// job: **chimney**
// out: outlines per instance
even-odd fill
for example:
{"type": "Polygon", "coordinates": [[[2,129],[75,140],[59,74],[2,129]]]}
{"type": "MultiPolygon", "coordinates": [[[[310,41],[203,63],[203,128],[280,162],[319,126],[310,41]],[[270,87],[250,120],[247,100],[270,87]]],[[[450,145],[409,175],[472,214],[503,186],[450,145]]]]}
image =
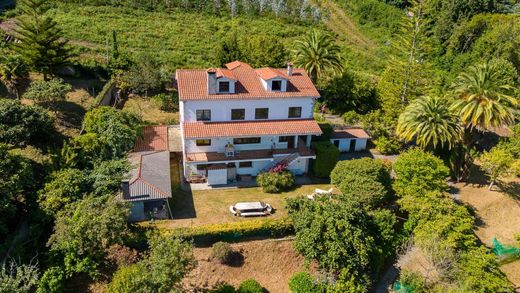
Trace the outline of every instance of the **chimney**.
{"type": "Polygon", "coordinates": [[[211,68],[207,70],[208,86],[208,94],[216,94],[217,92],[217,81],[216,76],[217,70],[213,68],[211,68]]]}
{"type": "Polygon", "coordinates": [[[130,197],[129,180],[125,179],[121,181],[121,186],[123,197],[123,199],[129,199],[130,197]]]}
{"type": "Polygon", "coordinates": [[[287,76],[290,76],[288,77],[292,76],[293,68],[293,64],[290,62],[288,62],[287,65],[287,76]]]}

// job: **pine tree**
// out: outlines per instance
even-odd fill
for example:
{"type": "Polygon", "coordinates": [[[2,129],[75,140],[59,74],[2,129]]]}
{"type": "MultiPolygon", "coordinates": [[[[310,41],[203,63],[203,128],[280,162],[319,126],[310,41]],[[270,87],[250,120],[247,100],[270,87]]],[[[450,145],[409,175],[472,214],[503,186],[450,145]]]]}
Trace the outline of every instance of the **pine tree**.
{"type": "Polygon", "coordinates": [[[427,95],[430,89],[428,82],[431,81],[431,67],[427,60],[427,55],[430,51],[428,23],[424,2],[428,0],[418,0],[412,2],[412,5],[401,25],[401,29],[400,34],[393,44],[396,55],[390,61],[384,72],[378,85],[382,98],[383,108],[386,114],[396,119],[400,113],[409,102],[420,96],[427,95]]]}
{"type": "Polygon", "coordinates": [[[30,68],[38,72],[43,73],[45,79],[58,68],[66,64],[71,56],[71,50],[67,45],[67,41],[62,38],[62,32],[58,27],[56,22],[50,17],[45,15],[45,8],[46,0],[23,0],[18,4],[22,15],[16,20],[17,26],[15,30],[15,36],[20,42],[13,43],[13,49],[23,58],[30,68]]]}

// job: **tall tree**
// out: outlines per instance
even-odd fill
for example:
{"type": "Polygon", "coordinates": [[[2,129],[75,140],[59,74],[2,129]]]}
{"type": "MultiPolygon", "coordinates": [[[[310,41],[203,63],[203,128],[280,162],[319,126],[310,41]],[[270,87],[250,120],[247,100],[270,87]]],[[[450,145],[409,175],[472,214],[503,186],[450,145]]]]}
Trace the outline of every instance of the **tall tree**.
{"type": "Polygon", "coordinates": [[[33,70],[43,73],[45,79],[58,68],[66,64],[71,56],[71,50],[67,45],[67,41],[62,38],[62,32],[58,27],[56,22],[50,17],[45,15],[46,0],[21,0],[18,6],[22,15],[16,19],[17,26],[15,29],[15,36],[20,42],[13,43],[13,48],[26,62],[33,70]]]}
{"type": "Polygon", "coordinates": [[[237,35],[234,31],[233,33],[224,39],[219,48],[216,55],[216,59],[222,67],[225,64],[233,61],[242,60],[244,56],[240,48],[238,39],[237,35]]]}
{"type": "Polygon", "coordinates": [[[343,69],[343,61],[340,55],[340,47],[335,43],[333,38],[330,35],[318,32],[316,29],[310,32],[301,40],[296,41],[296,44],[294,52],[294,62],[297,67],[303,67],[314,83],[318,82],[326,72],[341,73],[343,69]]]}
{"type": "Polygon", "coordinates": [[[447,100],[436,97],[423,97],[412,102],[399,117],[396,133],[402,139],[409,141],[415,140],[419,146],[425,149],[436,149],[438,146],[451,148],[455,143],[459,142],[462,136],[462,128],[458,119],[451,111],[447,100]]]}
{"type": "Polygon", "coordinates": [[[506,126],[511,125],[514,121],[514,110],[518,103],[518,99],[512,95],[513,91],[512,80],[502,75],[496,65],[489,63],[469,67],[467,71],[460,74],[457,78],[452,86],[453,94],[456,100],[452,106],[452,110],[459,116],[464,126],[469,129],[488,130],[493,127],[506,126]]]}
{"type": "Polygon", "coordinates": [[[426,58],[427,54],[430,50],[430,45],[428,25],[428,21],[425,15],[425,7],[422,0],[412,1],[412,5],[403,19],[401,25],[400,32],[396,40],[392,45],[396,55],[390,61],[384,72],[378,85],[382,98],[383,108],[386,114],[392,116],[395,120],[404,107],[412,100],[418,97],[426,94],[429,90],[428,84],[430,80],[431,70],[426,58]]]}
{"type": "Polygon", "coordinates": [[[11,95],[15,95],[19,99],[19,93],[18,86],[21,80],[28,77],[28,73],[25,62],[23,60],[20,56],[11,54],[6,54],[0,57],[0,79],[4,84],[11,95]]]}

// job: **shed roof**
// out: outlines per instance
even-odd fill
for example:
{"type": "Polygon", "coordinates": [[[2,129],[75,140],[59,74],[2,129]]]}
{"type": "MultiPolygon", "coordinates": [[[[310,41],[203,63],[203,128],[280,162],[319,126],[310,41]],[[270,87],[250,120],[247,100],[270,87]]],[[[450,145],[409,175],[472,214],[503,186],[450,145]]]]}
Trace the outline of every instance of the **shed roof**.
{"type": "Polygon", "coordinates": [[[134,152],[155,151],[163,151],[168,150],[168,130],[166,125],[156,125],[154,126],[147,126],[143,127],[142,131],[142,135],[136,140],[134,147],[134,152]]]}
{"type": "Polygon", "coordinates": [[[334,132],[332,136],[333,139],[340,139],[359,138],[363,138],[367,139],[371,137],[370,136],[364,129],[360,128],[350,128],[346,129],[340,129],[334,130],[334,132]]]}

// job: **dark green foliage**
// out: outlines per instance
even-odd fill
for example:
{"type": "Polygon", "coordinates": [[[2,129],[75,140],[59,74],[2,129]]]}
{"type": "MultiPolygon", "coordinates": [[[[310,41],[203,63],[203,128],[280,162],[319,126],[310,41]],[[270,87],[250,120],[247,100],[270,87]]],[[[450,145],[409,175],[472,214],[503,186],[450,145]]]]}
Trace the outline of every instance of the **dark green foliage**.
{"type": "MultiPolygon", "coordinates": [[[[28,78],[29,73],[26,65],[23,59],[19,55],[13,54],[6,50],[0,50],[0,80],[5,86],[7,90],[12,96],[19,97],[19,86],[22,80],[28,78]]],[[[0,38],[2,37],[0,34],[0,38]]]]}
{"type": "Polygon", "coordinates": [[[18,100],[0,99],[0,141],[18,146],[33,145],[38,145],[48,141],[49,137],[54,131],[53,120],[43,108],[35,106],[26,106],[21,104],[18,100]]]}
{"type": "Polygon", "coordinates": [[[65,279],[65,273],[62,267],[54,266],[48,268],[43,274],[38,283],[37,293],[45,293],[49,292],[60,293],[63,291],[63,282],[65,279]]]}
{"type": "Polygon", "coordinates": [[[127,220],[130,211],[128,203],[120,201],[111,195],[100,197],[86,197],[83,199],[65,206],[57,215],[53,232],[49,240],[48,244],[53,252],[63,255],[64,259],[63,267],[65,271],[69,276],[75,273],[86,273],[96,277],[98,264],[102,261],[105,255],[105,249],[114,244],[121,244],[129,232],[127,224],[127,220]]]}
{"type": "Polygon", "coordinates": [[[233,251],[229,243],[225,242],[218,242],[212,245],[212,257],[217,260],[221,263],[224,264],[229,262],[231,257],[233,253],[233,251]]]}
{"type": "Polygon", "coordinates": [[[262,187],[264,192],[271,193],[278,193],[290,189],[294,184],[294,176],[291,171],[286,170],[281,172],[264,172],[259,174],[256,179],[258,185],[262,187]]]}
{"type": "Polygon", "coordinates": [[[43,0],[21,0],[17,7],[22,15],[17,19],[16,38],[21,41],[14,43],[13,48],[25,61],[32,69],[42,73],[46,76],[51,73],[53,73],[59,68],[67,63],[71,53],[66,41],[62,39],[62,33],[53,19],[48,16],[44,15],[47,1],[43,0]]]}
{"type": "Polygon", "coordinates": [[[192,246],[188,243],[176,238],[153,235],[149,240],[150,249],[147,256],[136,264],[126,267],[120,268],[115,274],[108,288],[108,293],[124,293],[131,292],[142,293],[153,292],[162,293],[171,292],[172,287],[176,284],[194,267],[195,263],[192,251],[192,246]]]}
{"type": "Polygon", "coordinates": [[[239,45],[239,41],[236,33],[232,33],[223,40],[218,49],[216,55],[217,60],[221,67],[227,63],[243,59],[244,55],[239,45]]]}
{"type": "Polygon", "coordinates": [[[235,61],[242,61],[247,63],[254,68],[267,67],[272,67],[277,68],[284,67],[288,57],[285,47],[279,38],[274,37],[262,34],[256,35],[248,35],[238,39],[237,33],[233,32],[222,41],[216,55],[218,63],[223,66],[227,63],[235,61]]]}
{"type": "Polygon", "coordinates": [[[403,153],[399,156],[394,164],[394,170],[398,179],[394,184],[394,189],[399,196],[410,195],[414,195],[425,191],[436,190],[446,191],[448,186],[446,180],[449,175],[449,170],[440,159],[429,153],[423,151],[417,148],[414,148],[403,153]]]}
{"type": "Polygon", "coordinates": [[[137,62],[131,65],[129,71],[118,77],[118,86],[123,89],[128,90],[131,92],[147,96],[151,93],[159,91],[163,89],[164,85],[168,78],[167,73],[163,71],[160,64],[151,56],[142,55],[138,58],[137,62]]]}
{"type": "Polygon", "coordinates": [[[314,293],[325,292],[324,288],[307,272],[297,272],[290,278],[289,283],[289,288],[292,293],[314,293]]]}
{"type": "Polygon", "coordinates": [[[13,220],[18,209],[17,206],[26,200],[26,192],[32,187],[33,181],[33,174],[31,166],[28,160],[18,155],[14,155],[9,152],[9,146],[4,144],[0,143],[0,226],[0,235],[2,240],[8,230],[8,225],[13,220]]]}
{"type": "Polygon", "coordinates": [[[330,272],[339,273],[343,268],[358,275],[370,274],[379,270],[386,256],[394,252],[393,244],[394,240],[392,231],[395,220],[390,212],[373,211],[374,215],[369,214],[357,201],[339,196],[331,197],[318,197],[311,201],[303,197],[287,200],[289,215],[293,221],[296,234],[295,239],[295,248],[309,260],[316,260],[320,267],[330,272]]]}
{"type": "Polygon", "coordinates": [[[320,141],[312,143],[312,146],[316,153],[316,158],[313,163],[313,167],[314,175],[318,177],[329,177],[338,160],[340,154],[339,149],[335,146],[329,141],[320,141]]]}
{"type": "Polygon", "coordinates": [[[320,128],[322,132],[322,135],[318,137],[318,140],[321,141],[330,141],[334,133],[334,127],[332,124],[325,122],[323,123],[319,123],[320,128]]]}
{"type": "Polygon", "coordinates": [[[174,112],[179,111],[179,104],[177,95],[172,94],[168,93],[161,93],[152,97],[152,99],[158,103],[159,103],[160,107],[161,110],[169,112],[174,112]]]}
{"type": "Polygon", "coordinates": [[[87,134],[76,137],[70,145],[65,146],[62,152],[62,158],[63,164],[69,166],[77,164],[91,166],[95,163],[104,160],[119,159],[124,157],[127,152],[131,150],[139,133],[141,122],[135,115],[106,106],[102,106],[89,111],[85,116],[85,128],[87,134]]]}
{"type": "Polygon", "coordinates": [[[376,150],[385,155],[390,155],[399,153],[400,150],[402,150],[402,144],[396,137],[392,136],[381,136],[375,140],[374,141],[375,147],[376,145],[376,150]]]}
{"type": "Polygon", "coordinates": [[[263,293],[265,292],[262,286],[256,280],[252,279],[247,279],[241,283],[237,291],[237,293],[263,293]]]}
{"type": "Polygon", "coordinates": [[[94,194],[99,196],[109,194],[113,194],[120,188],[121,182],[127,174],[130,169],[130,165],[127,159],[122,159],[120,160],[113,160],[100,162],[100,163],[95,165],[93,170],[88,174],[88,179],[91,184],[91,188],[90,191],[94,194]]]}
{"type": "Polygon", "coordinates": [[[345,70],[342,75],[333,77],[322,90],[322,100],[327,106],[327,107],[335,112],[343,113],[349,111],[355,111],[359,113],[366,113],[377,108],[378,104],[378,98],[374,82],[367,77],[363,77],[350,71],[345,70]]]}
{"type": "Polygon", "coordinates": [[[208,291],[208,293],[234,293],[236,292],[235,288],[231,285],[225,283],[219,285],[215,288],[208,291]]]}
{"type": "Polygon", "coordinates": [[[362,177],[372,179],[382,184],[386,190],[391,190],[391,179],[389,173],[389,171],[382,160],[367,158],[360,158],[362,159],[357,159],[338,162],[330,175],[332,185],[340,186],[343,181],[344,183],[347,176],[354,177],[362,177]]]}
{"type": "Polygon", "coordinates": [[[39,203],[43,210],[50,214],[54,215],[66,205],[72,202],[74,202],[82,198],[89,188],[89,182],[85,173],[78,169],[62,169],[62,170],[54,172],[51,176],[49,181],[39,193],[39,203]]]}

